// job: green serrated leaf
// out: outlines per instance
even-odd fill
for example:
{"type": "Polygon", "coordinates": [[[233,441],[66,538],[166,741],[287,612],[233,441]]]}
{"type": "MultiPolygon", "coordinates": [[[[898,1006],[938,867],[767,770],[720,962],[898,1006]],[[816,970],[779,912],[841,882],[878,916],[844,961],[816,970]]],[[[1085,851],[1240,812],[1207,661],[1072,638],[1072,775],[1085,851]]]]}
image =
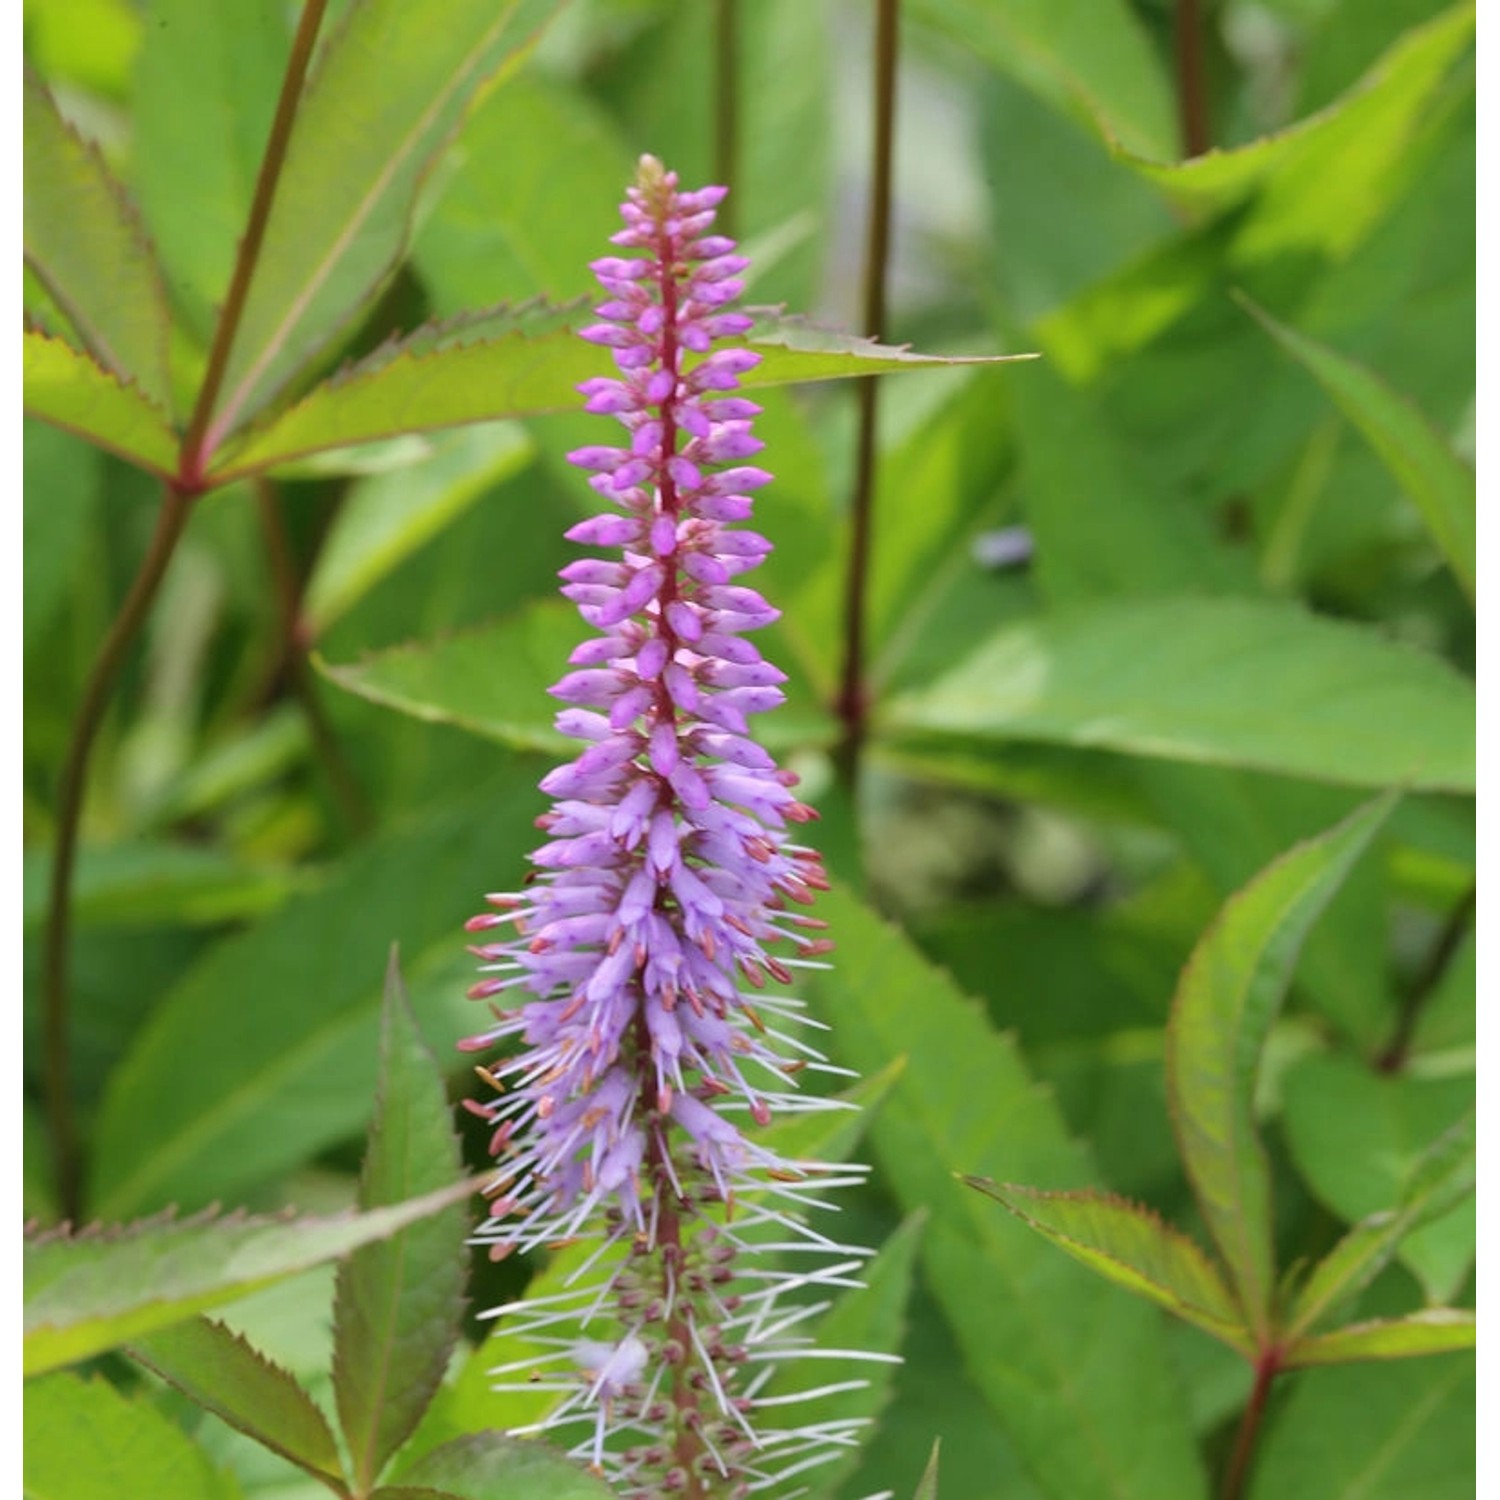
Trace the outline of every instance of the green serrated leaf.
{"type": "Polygon", "coordinates": [[[1300,1340],[1289,1349],[1285,1362],[1288,1368],[1407,1358],[1472,1349],[1476,1340],[1476,1314],[1470,1309],[1431,1308],[1401,1318],[1373,1320],[1347,1326],[1300,1340]]]}
{"type": "MultiPolygon", "coordinates": [[[[462,923],[508,859],[519,865],[539,803],[529,767],[486,796],[369,843],[317,891],[292,902],[250,931],[217,944],[166,994],[117,1067],[103,1103],[91,1201],[96,1212],[115,1218],[176,1202],[193,1208],[247,1189],[362,1128],[375,1082],[376,1029],[383,963],[391,941],[402,943],[414,982],[462,954],[462,923]]],[[[447,977],[419,1009],[436,1038],[454,1042],[466,1026],[461,980],[447,977]]]]}
{"type": "Polygon", "coordinates": [[[324,541],[304,595],[303,618],[314,639],[407,558],[488,491],[528,463],[534,449],[523,429],[509,423],[457,433],[442,441],[426,462],[368,478],[351,486],[324,541]]]}
{"type": "Polygon", "coordinates": [[[1289,1311],[1287,1333],[1294,1338],[1308,1331],[1374,1280],[1409,1233],[1447,1211],[1473,1191],[1475,1182],[1475,1123],[1472,1111],[1432,1144],[1410,1171],[1395,1207],[1371,1215],[1355,1226],[1311,1273],[1289,1311]]]}
{"type": "Polygon", "coordinates": [[[1474,475],[1419,410],[1366,367],[1273,318],[1247,298],[1242,304],[1281,345],[1309,370],[1358,430],[1421,513],[1436,544],[1473,601],[1476,587],[1476,503],[1474,475]]]}
{"type": "Polygon", "coordinates": [[[611,1492],[603,1482],[544,1444],[511,1439],[494,1432],[481,1432],[461,1438],[428,1452],[398,1476],[402,1487],[433,1488],[468,1500],[608,1500],[611,1492]]]}
{"type": "MultiPolygon", "coordinates": [[[[573,607],[551,599],[531,604],[511,619],[448,636],[432,644],[414,643],[375,653],[356,663],[333,665],[314,659],[322,675],[356,695],[429,722],[449,723],[519,749],[533,749],[561,755],[577,748],[553,728],[555,702],[546,692],[566,668],[567,657],[586,631],[573,607]]],[[[826,710],[797,693],[794,678],[786,705],[766,722],[765,741],[771,748],[832,742],[837,729],[826,710]]]]}
{"type": "Polygon", "coordinates": [[[1367,805],[1325,834],[1293,848],[1230,900],[1196,947],[1179,984],[1167,1037],[1167,1087],[1183,1162],[1206,1221],[1232,1275],[1247,1325],[1261,1344],[1270,1332],[1276,1279],[1271,1238],[1269,1169],[1256,1135],[1253,1113],[1254,1085],[1262,1050],[1305,936],[1392,809],[1393,798],[1389,795],[1367,805]]]}
{"type": "Polygon", "coordinates": [[[1325,1500],[1473,1500],[1475,1493],[1476,1388],[1473,1358],[1461,1355],[1433,1361],[1373,1363],[1310,1370],[1298,1376],[1265,1432],[1250,1488],[1250,1500],[1283,1500],[1300,1495],[1325,1500]]]}
{"type": "Polygon", "coordinates": [[[1475,1232],[1474,1203],[1463,1204],[1465,1173],[1462,1122],[1474,1108],[1475,1082],[1471,1075],[1429,1079],[1376,1073],[1355,1058],[1314,1053],[1299,1060],[1286,1074],[1281,1085],[1283,1130],[1292,1158],[1319,1200],[1348,1222],[1356,1222],[1402,1199],[1404,1179],[1415,1170],[1419,1180],[1435,1167],[1440,1191],[1432,1206],[1446,1208],[1439,1221],[1408,1226],[1396,1253],[1418,1278],[1430,1303],[1446,1302],[1458,1292],[1473,1261],[1475,1232]],[[1458,1124],[1459,1138],[1438,1143],[1439,1158],[1418,1165],[1432,1143],[1458,1124]],[[1453,1179],[1447,1182],[1442,1160],[1450,1148],[1455,1154],[1453,1179]]]}
{"type": "MultiPolygon", "coordinates": [[[[467,1265],[464,1246],[469,1220],[463,1205],[355,1252],[339,1269],[334,1307],[334,1379],[339,1415],[357,1485],[367,1489],[416,1426],[439,1384],[459,1336],[467,1265]]],[[[438,1188],[459,1176],[462,1164],[441,1074],[414,1021],[393,951],[386,979],[382,1019],[381,1074],[359,1192],[360,1209],[379,1208],[438,1188]]]]}
{"type": "Polygon", "coordinates": [[[326,42],[301,104],[267,225],[263,245],[204,447],[210,453],[279,394],[347,331],[352,318],[390,272],[403,250],[416,194],[423,177],[474,99],[520,62],[556,8],[557,0],[446,0],[440,6],[414,5],[408,0],[372,0],[351,10],[326,42]]]}
{"type": "Polygon", "coordinates": [[[160,274],[133,208],[96,149],[87,145],[60,115],[44,83],[28,70],[24,77],[24,235],[26,260],[100,366],[126,383],[135,382],[147,399],[164,408],[171,406],[166,365],[168,318],[160,274]]]}
{"type": "Polygon", "coordinates": [[[57,1374],[27,1387],[23,1408],[24,1500],[118,1500],[124,1496],[150,1496],[152,1500],[239,1500],[242,1491],[231,1475],[216,1469],[175,1423],[144,1399],[131,1400],[102,1378],[85,1379],[72,1374],[57,1374]]]}
{"type": "Polygon", "coordinates": [[[1363,235],[1372,207],[1384,201],[1381,179],[1390,175],[1410,139],[1418,132],[1442,83],[1474,32],[1474,6],[1466,2],[1401,38],[1348,93],[1324,109],[1282,131],[1230,150],[1213,150],[1177,164],[1146,160],[1126,149],[1116,149],[1118,159],[1163,189],[1175,202],[1203,211],[1221,211],[1263,187],[1264,193],[1248,231],[1253,253],[1292,246],[1313,223],[1331,229],[1336,237],[1329,250],[1347,249],[1363,235]],[[1298,214],[1307,204],[1316,183],[1321,185],[1322,203],[1314,216],[1298,214]]]}
{"type": "Polygon", "coordinates": [[[1193,1240],[1163,1222],[1150,1210],[1114,1197],[1093,1192],[1055,1193],[968,1177],[969,1185],[990,1196],[1076,1259],[1107,1278],[1159,1304],[1242,1353],[1250,1354],[1254,1347],[1232,1295],[1217,1267],[1193,1240]]]}
{"type": "Polygon", "coordinates": [[[122,383],[118,377],[66,343],[29,328],[23,334],[23,399],[26,413],[61,427],[143,468],[169,478],[176,470],[178,441],[165,410],[152,402],[136,385],[122,383]]]}
{"type": "MultiPolygon", "coordinates": [[[[291,407],[218,452],[210,470],[218,483],[279,465],[312,452],[389,438],[398,434],[581,409],[576,385],[602,371],[599,352],[564,325],[549,331],[447,335],[434,344],[431,333],[419,333],[340,373],[291,407]]],[[[856,337],[815,329],[794,319],[761,318],[747,344],[765,355],[761,365],[741,378],[745,387],[810,382],[950,365],[998,363],[1035,356],[930,356],[856,337]]],[[[592,315],[560,308],[553,321],[576,323],[592,315]]],[[[535,313],[527,315],[530,327],[539,322],[535,313]]]]}
{"type": "Polygon", "coordinates": [[[1472,686],[1444,661],[1382,638],[1367,628],[1320,618],[1284,604],[1244,599],[1184,597],[1107,603],[1001,629],[957,667],[926,689],[900,696],[880,713],[880,737],[931,755],[946,741],[956,748],[1017,739],[1051,741],[1169,759],[1232,765],[1358,786],[1402,785],[1469,792],[1474,786],[1472,686]]]}
{"type": "Polygon", "coordinates": [[[264,1356],[244,1338],[222,1324],[206,1318],[194,1318],[133,1341],[126,1351],[193,1400],[232,1426],[315,1475],[342,1480],[343,1472],[336,1440],[322,1412],[292,1374],[264,1356]]]}
{"type": "Polygon", "coordinates": [[[1186,1497],[1204,1494],[1206,1483],[1166,1361],[1156,1312],[1091,1275],[959,1182],[933,1172],[976,1172],[994,1178],[1082,1183],[1096,1173],[1071,1140],[1055,1107],[1027,1076],[1012,1041],[991,1031],[979,1009],[896,932],[837,889],[820,899],[819,909],[839,947],[834,968],[811,977],[805,989],[816,1016],[832,1025],[831,1049],[838,1061],[868,1069],[899,1053],[908,1053],[908,1066],[870,1129],[875,1155],[893,1195],[910,1211],[926,1205],[933,1215],[922,1244],[926,1279],[940,1303],[971,1377],[1042,1490],[1060,1500],[1163,1494],[1186,1497]],[[1098,1351],[1126,1346],[1132,1350],[1130,1378],[1124,1382],[1098,1351]],[[1069,1439],[1081,1429],[1092,1433],[1086,1448],[1069,1439]]]}
{"type": "Polygon", "coordinates": [[[95,1229],[73,1237],[62,1231],[27,1239],[24,1253],[26,1374],[35,1374],[77,1361],[228,1302],[280,1278],[339,1257],[416,1222],[469,1195],[470,1184],[461,1183],[404,1204],[367,1213],[293,1219],[215,1218],[207,1214],[184,1220],[161,1217],[111,1229],[95,1229]]]}

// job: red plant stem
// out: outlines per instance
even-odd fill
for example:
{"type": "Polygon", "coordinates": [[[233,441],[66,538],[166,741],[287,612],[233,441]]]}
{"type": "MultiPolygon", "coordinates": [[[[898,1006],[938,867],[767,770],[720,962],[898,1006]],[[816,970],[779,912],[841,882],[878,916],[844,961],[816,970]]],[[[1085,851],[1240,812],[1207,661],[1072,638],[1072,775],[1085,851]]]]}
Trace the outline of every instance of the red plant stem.
{"type": "MultiPolygon", "coordinates": [[[[841,777],[851,792],[855,789],[867,726],[866,643],[866,602],[873,541],[878,384],[872,376],[860,382],[855,476],[851,510],[851,540],[845,599],[843,667],[835,708],[843,729],[834,757],[841,777]]],[[[889,254],[897,63],[899,40],[899,0],[877,0],[872,181],[863,286],[863,332],[876,339],[884,335],[889,254]]]]}
{"type": "Polygon", "coordinates": [[[65,1218],[77,1223],[82,1213],[82,1165],[71,1091],[68,964],[71,926],[71,885],[90,753],[125,655],[147,616],[197,493],[168,482],[149,548],[93,665],[73,726],[61,776],[58,817],[45,930],[42,982],[46,1104],[61,1208],[65,1218]]]}
{"type": "Polygon", "coordinates": [[[261,162],[244,233],[210,351],[207,367],[182,445],[179,471],[186,481],[201,486],[204,469],[212,455],[203,451],[205,435],[219,394],[261,250],[275,192],[284,163],[311,56],[328,0],[306,0],[294,38],[265,151],[261,162]]]}
{"type": "Polygon", "coordinates": [[[1180,130],[1184,155],[1190,157],[1204,154],[1210,146],[1204,66],[1203,26],[1199,0],[1177,0],[1175,11],[1175,42],[1180,130]]]}
{"type": "Polygon", "coordinates": [[[1254,1383],[1237,1432],[1233,1449],[1225,1473],[1220,1500],[1240,1500],[1251,1468],[1257,1440],[1272,1384],[1281,1367],[1282,1350],[1273,1347],[1261,1353],[1256,1362],[1254,1383]]]}

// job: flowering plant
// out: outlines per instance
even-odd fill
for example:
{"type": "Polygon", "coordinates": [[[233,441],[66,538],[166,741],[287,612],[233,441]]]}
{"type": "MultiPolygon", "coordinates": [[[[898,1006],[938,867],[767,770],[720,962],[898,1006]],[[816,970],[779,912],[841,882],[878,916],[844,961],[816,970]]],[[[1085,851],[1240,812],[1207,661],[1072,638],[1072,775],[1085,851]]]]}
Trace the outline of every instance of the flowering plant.
{"type": "Polygon", "coordinates": [[[468,1106],[492,1125],[501,1167],[480,1237],[499,1255],[556,1241],[598,1241],[562,1294],[498,1309],[520,1333],[550,1345],[561,1401],[540,1429],[587,1421],[593,1432],[575,1450],[639,1495],[759,1491],[837,1453],[851,1426],[777,1427],[766,1390],[779,1364],[803,1351],[799,1328],[821,1305],[781,1306],[787,1289],[846,1284],[854,1251],[805,1226],[817,1192],[849,1180],[837,1169],[783,1159],[751,1135],[777,1112],[826,1106],[796,1086],[804,1069],[835,1071],[802,1036],[803,1001],[766,989],[831,949],[822,921],[801,910],[826,883],[819,855],[789,833],[816,815],[791,792],[796,780],[749,736],[748,717],[779,705],[783,676],[745,637],[778,613],[738,578],[758,565],[771,543],[741,527],[769,473],[739,463],[759,451],[753,402],[734,392],[759,355],[714,343],[748,331],[752,318],[726,309],[741,290],[733,241],[711,232],[724,187],[680,191],[676,175],[647,155],[625,203],[617,245],[641,254],[597,260],[592,268],[609,298],[580,337],[612,350],[622,378],[585,381],[588,410],[617,417],[630,442],[570,453],[612,510],[571,528],[571,541],[621,550],[620,560],[575,562],[563,570],[564,592],[601,634],[580,645],[556,687],[558,730],[589,747],[541,782],[556,803],[538,824],[551,837],[531,857],[537,876],[523,893],[494,895],[470,931],[512,927],[514,936],[474,948],[490,972],[471,997],[525,996],[465,1046],[481,1051],[512,1038],[522,1047],[480,1073],[501,1097],[468,1106]],[[791,1274],[743,1268],[773,1251],[813,1255],[821,1267],[791,1274]],[[757,1244],[763,1226],[775,1226],[783,1243],[757,1244]]]}

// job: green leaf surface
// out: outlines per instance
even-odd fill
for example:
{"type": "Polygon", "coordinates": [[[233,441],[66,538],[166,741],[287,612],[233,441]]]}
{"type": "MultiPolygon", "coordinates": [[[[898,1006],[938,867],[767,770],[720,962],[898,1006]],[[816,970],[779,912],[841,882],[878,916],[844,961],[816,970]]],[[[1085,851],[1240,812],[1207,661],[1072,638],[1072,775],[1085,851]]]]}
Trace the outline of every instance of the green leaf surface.
{"type": "Polygon", "coordinates": [[[195,1402],[243,1433],[314,1474],[342,1480],[343,1470],[335,1437],[323,1413],[291,1373],[264,1356],[244,1338],[222,1324],[207,1318],[194,1318],[133,1341],[127,1351],[195,1402]]]}
{"type": "Polygon", "coordinates": [[[1166,158],[1175,154],[1176,138],[1170,85],[1149,33],[1132,7],[1117,0],[1096,0],[1088,5],[1060,4],[1053,0],[918,0],[912,7],[916,16],[948,33],[966,50],[1000,72],[1012,75],[1047,101],[1135,151],[1166,158]]]}
{"type": "Polygon", "coordinates": [[[1476,1314],[1470,1309],[1432,1308],[1400,1318],[1374,1320],[1351,1325],[1299,1340],[1288,1353],[1286,1363],[1290,1367],[1401,1359],[1472,1349],[1476,1340],[1476,1314]]]}
{"type": "Polygon", "coordinates": [[[209,343],[218,306],[225,298],[269,132],[290,43],[289,11],[274,0],[150,0],[137,69],[132,119],[134,133],[133,182],[168,275],[173,300],[202,344],[209,343]]]}
{"type": "Polygon", "coordinates": [[[556,0],[461,0],[414,4],[409,0],[371,0],[350,10],[325,43],[300,105],[256,268],[205,445],[210,452],[287,387],[347,329],[351,319],[387,276],[404,248],[414,199],[423,177],[474,99],[523,57],[556,7],[556,0]]]}
{"type": "Polygon", "coordinates": [[[511,1439],[494,1432],[479,1432],[431,1450],[398,1475],[401,1487],[432,1488],[470,1500],[607,1500],[611,1492],[604,1483],[545,1444],[511,1439]]]}
{"type": "Polygon", "coordinates": [[[963,743],[1044,740],[1157,757],[1246,767],[1353,785],[1396,784],[1464,791],[1474,788],[1472,687],[1446,663],[1359,627],[1268,601],[1187,597],[1102,604],[1002,629],[931,687],[896,698],[880,715],[879,732],[899,744],[912,736],[929,751],[939,735],[963,743]]]}
{"type": "Polygon", "coordinates": [[[165,408],[171,403],[166,366],[168,319],[160,273],[133,208],[96,149],[86,144],[59,113],[44,83],[28,70],[23,79],[24,241],[26,260],[100,366],[126,383],[134,382],[148,399],[165,408]]]}
{"type": "Polygon", "coordinates": [[[1116,156],[1182,205],[1209,212],[1225,209],[1261,188],[1264,192],[1241,249],[1258,256],[1273,248],[1288,248],[1315,223],[1320,227],[1344,221],[1336,231],[1339,245],[1349,249],[1364,234],[1372,205],[1381,202],[1382,177],[1392,173],[1411,137],[1419,131],[1441,85],[1474,32],[1474,6],[1465,2],[1400,39],[1344,97],[1286,129],[1233,149],[1213,150],[1178,164],[1147,160],[1125,148],[1116,156]],[[1323,201],[1312,215],[1304,214],[1315,183],[1321,183],[1323,201]]]}
{"type": "Polygon", "coordinates": [[[1298,1061],[1282,1080],[1283,1128],[1292,1158],[1318,1198],[1347,1222],[1356,1223],[1391,1207],[1436,1178],[1431,1207],[1442,1216],[1420,1227],[1403,1215],[1408,1230],[1397,1253],[1417,1276],[1430,1302],[1444,1302],[1457,1293],[1473,1262],[1476,1224],[1474,1203],[1454,1201],[1465,1197],[1464,1123],[1475,1102],[1475,1082],[1472,1075],[1432,1079],[1376,1073],[1353,1057],[1312,1054],[1298,1061]]]}
{"type": "Polygon", "coordinates": [[[1472,1500],[1475,1494],[1476,1389],[1473,1357],[1461,1355],[1439,1360],[1356,1365],[1308,1371],[1296,1377],[1283,1407],[1274,1411],[1263,1436],[1250,1488],[1250,1500],[1287,1500],[1295,1495],[1335,1500],[1472,1500]]]}
{"type": "Polygon", "coordinates": [[[317,891],[284,906],[270,919],[215,946],[167,993],[118,1066],[104,1100],[91,1203],[102,1216],[119,1217],[176,1202],[191,1208],[242,1192],[363,1127],[375,1081],[377,1018],[385,956],[400,941],[415,988],[433,971],[436,994],[418,1007],[424,1022],[445,1045],[462,1035],[462,981],[450,966],[462,961],[462,923],[482,893],[520,863],[535,837],[529,823],[540,806],[528,768],[485,797],[372,842],[317,891]]]}
{"type": "MultiPolygon", "coordinates": [[[[368,1489],[417,1424],[437,1388],[459,1337],[467,1263],[464,1243],[470,1222],[463,1204],[355,1252],[339,1269],[334,1307],[334,1379],[339,1415],[357,1485],[368,1489]]],[[[362,1211],[383,1207],[439,1188],[459,1177],[462,1164],[442,1076],[415,1023],[393,951],[386,979],[382,1018],[381,1073],[358,1199],[362,1211]]]]}
{"type": "MultiPolygon", "coordinates": [[[[247,865],[223,849],[176,842],[141,840],[119,845],[85,846],[80,850],[74,879],[73,916],[78,926],[139,927],[157,924],[209,925],[256,916],[275,907],[306,878],[285,870],[247,865]]],[[[27,852],[23,867],[23,920],[28,927],[40,926],[46,913],[51,864],[49,851],[37,850],[27,852]]]]}
{"type": "Polygon", "coordinates": [[[25,563],[25,585],[22,598],[22,653],[34,649],[65,608],[69,596],[84,575],[82,558],[94,527],[103,490],[101,454],[71,434],[41,422],[23,418],[23,505],[22,544],[25,563]]]}
{"type": "Polygon", "coordinates": [[[59,426],[143,468],[168,477],[176,470],[178,441],[165,410],[155,404],[135,384],[125,384],[91,358],[61,340],[28,328],[23,335],[23,396],[26,414],[59,426]]]}
{"type": "Polygon", "coordinates": [[[1418,409],[1366,367],[1278,321],[1245,298],[1244,306],[1289,353],[1308,369],[1362,435],[1419,510],[1438,547],[1472,601],[1476,590],[1476,500],[1474,475],[1418,409]]]}
{"type": "Polygon", "coordinates": [[[1199,942],[1179,984],[1167,1037],[1167,1086],[1183,1161],[1206,1221],[1232,1275],[1246,1321],[1259,1341],[1270,1329],[1276,1280],[1271,1233],[1271,1191],[1268,1165],[1254,1128],[1253,1095],[1262,1050],[1307,932],[1368,845],[1392,806],[1389,796],[1373,802],[1324,835],[1295,847],[1234,896],[1199,942]]]}
{"type": "Polygon", "coordinates": [[[839,947],[837,966],[807,986],[815,1015],[832,1025],[835,1059],[866,1070],[903,1051],[909,1063],[871,1129],[876,1156],[897,1200],[910,1211],[926,1205],[933,1215],[924,1237],[924,1268],[972,1377],[1041,1489],[1058,1500],[1206,1493],[1206,1484],[1166,1362],[1156,1312],[1090,1274],[945,1172],[974,1172],[994,1178],[1081,1184],[1095,1174],[1083,1153],[1070,1140],[1055,1107],[1027,1076],[1012,1041],[991,1031],[981,1012],[899,934],[838,890],[818,902],[839,947]],[[1129,1380],[1100,1351],[1131,1348],[1129,1380]]]}
{"type": "Polygon", "coordinates": [[[1245,1354],[1252,1349],[1242,1318],[1217,1266],[1192,1239],[1164,1223],[1147,1208],[1095,1192],[1057,1193],[969,1177],[968,1184],[996,1200],[1053,1243],[1101,1275],[1153,1301],[1245,1354]]]}
{"type": "Polygon", "coordinates": [[[22,1442],[24,1465],[21,1490],[27,1500],[120,1500],[127,1496],[150,1496],[152,1500],[239,1500],[241,1489],[231,1476],[216,1469],[175,1423],[144,1399],[130,1399],[105,1380],[62,1373],[27,1387],[23,1408],[22,1442]]]}
{"type": "MultiPolygon", "coordinates": [[[[358,696],[429,722],[453,724],[516,748],[572,755],[577,747],[552,728],[556,702],[546,691],[564,673],[569,654],[587,632],[573,607],[560,601],[542,600],[509,619],[447,637],[431,644],[416,643],[373,654],[358,663],[332,665],[316,660],[322,675],[358,696]]],[[[810,742],[830,743],[836,734],[831,717],[805,695],[796,695],[796,683],[790,683],[788,704],[766,720],[764,739],[772,748],[810,742]]]]}
{"type": "Polygon", "coordinates": [[[533,448],[523,429],[509,423],[463,431],[439,440],[431,457],[419,465],[372,476],[351,486],[318,553],[303,599],[303,618],[314,639],[411,555],[489,490],[529,462],[533,448]]]}
{"type": "Polygon", "coordinates": [[[28,1239],[24,1251],[26,1372],[34,1375],[84,1358],[236,1299],[273,1281],[346,1254],[420,1220],[468,1195],[470,1185],[462,1183],[413,1201],[367,1213],[291,1219],[198,1216],[182,1220],[161,1217],[72,1236],[60,1231],[28,1239]]]}
{"type": "MultiPolygon", "coordinates": [[[[597,350],[563,325],[541,333],[453,334],[434,343],[431,333],[421,332],[338,374],[285,411],[218,452],[210,469],[218,481],[270,468],[318,451],[469,423],[581,410],[577,384],[606,370],[597,350]]],[[[742,378],[744,387],[810,382],[961,364],[988,364],[1035,357],[1030,355],[935,356],[817,329],[794,319],[761,318],[747,345],[765,355],[761,364],[742,378]]],[[[553,321],[579,321],[592,315],[560,308],[553,321]]],[[[512,316],[536,326],[538,314],[522,309],[512,316]]]]}
{"type": "Polygon", "coordinates": [[[1314,1269],[1294,1301],[1288,1317],[1288,1331],[1293,1337],[1316,1327],[1322,1319],[1369,1284],[1391,1259],[1403,1239],[1413,1230],[1444,1213],[1475,1188],[1475,1126],[1472,1112],[1443,1134],[1418,1160],[1405,1182],[1395,1207],[1377,1212],[1357,1224],[1314,1269]]]}

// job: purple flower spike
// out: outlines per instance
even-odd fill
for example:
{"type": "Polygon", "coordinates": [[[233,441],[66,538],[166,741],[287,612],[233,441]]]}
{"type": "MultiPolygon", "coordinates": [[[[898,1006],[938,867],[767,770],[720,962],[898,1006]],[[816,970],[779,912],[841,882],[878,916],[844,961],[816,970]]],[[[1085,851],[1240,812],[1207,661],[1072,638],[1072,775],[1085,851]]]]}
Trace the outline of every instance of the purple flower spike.
{"type": "Polygon", "coordinates": [[[648,155],[621,211],[626,225],[593,268],[607,298],[580,337],[612,353],[621,378],[595,377],[579,387],[591,411],[616,417],[628,435],[623,446],[591,445],[569,455],[613,509],[569,530],[572,541],[619,551],[564,568],[562,591],[601,635],[578,649],[553,690],[559,731],[584,743],[580,755],[542,780],[553,800],[525,891],[487,897],[495,910],[470,921],[486,976],[470,992],[492,1003],[497,1022],[465,1049],[510,1044],[482,1075],[498,1097],[468,1107],[490,1124],[501,1166],[480,1238],[496,1257],[545,1245],[598,1242],[555,1290],[493,1311],[548,1353],[498,1368],[522,1389],[556,1394],[554,1410],[527,1432],[583,1426],[572,1451],[634,1496],[725,1496],[779,1489],[780,1481],[846,1451],[857,1420],[781,1426],[791,1398],[767,1393],[776,1366],[806,1349],[805,1322],[826,1304],[777,1305],[784,1289],[846,1286],[865,1251],[840,1245],[804,1223],[825,1190],[859,1180],[862,1170],[783,1160],[752,1134],[780,1112],[843,1106],[796,1090],[803,1069],[838,1073],[799,1035],[804,1004],[779,989],[833,946],[804,909],[827,883],[819,856],[791,833],[816,815],[792,794],[796,779],[748,736],[748,719],[781,703],[783,675],[745,637],[779,615],[743,578],[771,549],[764,537],[736,527],[771,474],[740,462],[762,448],[749,429],[758,406],[732,393],[760,356],[740,347],[711,352],[715,340],[744,334],[750,319],[722,308],[742,290],[733,242],[710,232],[722,187],[680,193],[676,176],[648,155]],[[777,1259],[742,1281],[738,1260],[771,1251],[777,1259]]]}

